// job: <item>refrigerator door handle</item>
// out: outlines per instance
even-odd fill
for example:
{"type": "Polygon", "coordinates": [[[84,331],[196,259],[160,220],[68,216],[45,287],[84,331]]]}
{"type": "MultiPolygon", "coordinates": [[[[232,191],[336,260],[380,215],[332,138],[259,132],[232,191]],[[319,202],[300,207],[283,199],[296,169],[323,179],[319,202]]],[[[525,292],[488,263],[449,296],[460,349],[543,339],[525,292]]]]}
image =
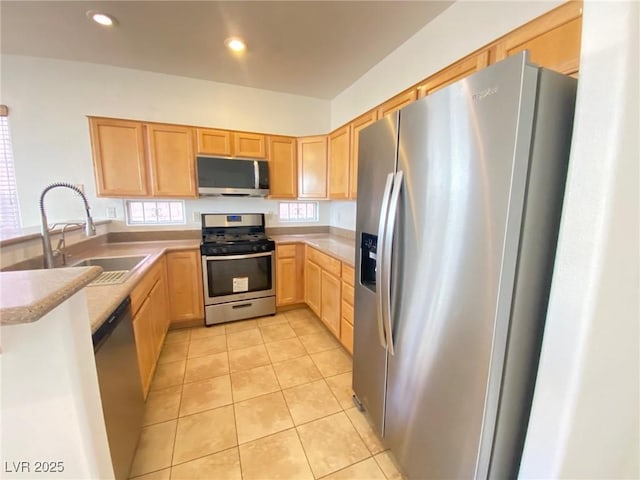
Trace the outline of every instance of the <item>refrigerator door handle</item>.
{"type": "Polygon", "coordinates": [[[384,327],[386,335],[388,350],[391,355],[395,355],[393,336],[393,328],[391,314],[391,259],[393,250],[394,234],[399,202],[399,197],[403,182],[404,175],[402,170],[396,172],[393,183],[393,188],[390,199],[387,222],[385,228],[383,254],[382,262],[383,266],[383,274],[381,290],[381,295],[383,298],[384,327]]]}
{"type": "Polygon", "coordinates": [[[387,341],[385,333],[384,320],[384,306],[383,301],[384,293],[383,284],[384,278],[383,265],[384,251],[386,226],[389,208],[389,203],[393,185],[394,173],[389,173],[387,177],[382,200],[378,230],[378,234],[376,254],[376,284],[377,318],[379,338],[381,346],[386,349],[387,347],[387,341]]]}

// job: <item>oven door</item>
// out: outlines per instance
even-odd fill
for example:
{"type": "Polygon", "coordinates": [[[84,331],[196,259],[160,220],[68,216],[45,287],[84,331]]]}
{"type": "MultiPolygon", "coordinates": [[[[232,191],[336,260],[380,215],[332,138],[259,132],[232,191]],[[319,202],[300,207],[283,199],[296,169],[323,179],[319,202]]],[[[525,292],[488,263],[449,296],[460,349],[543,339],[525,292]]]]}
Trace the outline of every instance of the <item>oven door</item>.
{"type": "Polygon", "coordinates": [[[253,299],[275,295],[274,251],[264,253],[212,256],[202,256],[203,285],[205,305],[212,305],[242,300],[253,299]]]}

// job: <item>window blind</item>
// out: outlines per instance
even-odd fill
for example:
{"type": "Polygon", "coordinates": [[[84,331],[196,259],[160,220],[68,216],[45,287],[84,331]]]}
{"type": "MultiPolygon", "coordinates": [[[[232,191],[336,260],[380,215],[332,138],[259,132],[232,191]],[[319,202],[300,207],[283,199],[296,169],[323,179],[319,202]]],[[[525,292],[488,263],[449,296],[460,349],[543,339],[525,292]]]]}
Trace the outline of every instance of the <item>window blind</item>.
{"type": "Polygon", "coordinates": [[[8,121],[8,108],[3,105],[0,108],[0,230],[6,230],[20,228],[20,220],[13,154],[8,121]]]}

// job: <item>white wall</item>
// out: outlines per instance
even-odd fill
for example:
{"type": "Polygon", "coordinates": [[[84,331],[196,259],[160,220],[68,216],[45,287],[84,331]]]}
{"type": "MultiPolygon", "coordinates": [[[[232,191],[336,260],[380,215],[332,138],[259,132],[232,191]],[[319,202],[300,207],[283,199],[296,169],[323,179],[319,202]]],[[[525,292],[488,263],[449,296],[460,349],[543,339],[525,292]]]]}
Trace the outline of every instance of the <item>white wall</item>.
{"type": "Polygon", "coordinates": [[[514,29],[554,8],[563,2],[555,1],[510,1],[458,1],[442,13],[331,101],[331,129],[336,128],[407,88],[514,29]]]}
{"type": "MultiPolygon", "coordinates": [[[[104,218],[106,206],[114,206],[122,213],[121,200],[96,199],[87,116],[96,115],[264,132],[298,136],[329,132],[330,105],[328,101],[188,78],[92,64],[3,54],[1,61],[1,102],[10,108],[9,120],[13,144],[20,206],[24,226],[39,224],[38,203],[40,191],[49,183],[62,180],[84,185],[95,216],[104,218]]],[[[47,213],[51,222],[83,217],[80,199],[74,199],[71,191],[56,189],[47,195],[47,213]]]]}
{"type": "Polygon", "coordinates": [[[349,230],[355,230],[356,226],[356,201],[331,201],[330,221],[329,225],[349,230]]]}
{"type": "Polygon", "coordinates": [[[0,457],[4,478],[23,479],[46,478],[69,479],[93,478],[110,479],[114,478],[103,414],[93,350],[85,290],[81,290],[35,322],[0,327],[1,339],[0,369],[2,373],[2,421],[0,425],[3,442],[0,457]],[[62,462],[63,471],[54,473],[36,473],[36,461],[62,462]],[[13,464],[22,461],[29,462],[30,470],[21,471],[13,464]]]}
{"type": "Polygon", "coordinates": [[[531,419],[520,474],[525,478],[640,478],[640,339],[638,295],[640,291],[639,270],[639,133],[640,77],[638,70],[640,9],[638,2],[603,2],[586,0],[584,7],[582,51],[574,136],[554,277],[531,419]]]}
{"type": "MultiPolygon", "coordinates": [[[[277,213],[279,208],[279,200],[271,200],[256,198],[230,198],[210,197],[196,200],[189,200],[185,202],[187,217],[187,224],[179,229],[201,229],[200,213],[265,213],[266,227],[274,227],[327,226],[331,224],[331,201],[318,201],[319,222],[297,222],[293,223],[279,220],[277,213]]],[[[123,221],[114,221],[109,231],[131,230],[123,221]]],[[[176,226],[170,226],[163,227],[142,227],[136,226],[134,230],[149,230],[156,231],[160,229],[169,230],[176,230],[176,226]]],[[[117,209],[119,216],[124,209],[124,202],[120,201],[117,209]]]]}

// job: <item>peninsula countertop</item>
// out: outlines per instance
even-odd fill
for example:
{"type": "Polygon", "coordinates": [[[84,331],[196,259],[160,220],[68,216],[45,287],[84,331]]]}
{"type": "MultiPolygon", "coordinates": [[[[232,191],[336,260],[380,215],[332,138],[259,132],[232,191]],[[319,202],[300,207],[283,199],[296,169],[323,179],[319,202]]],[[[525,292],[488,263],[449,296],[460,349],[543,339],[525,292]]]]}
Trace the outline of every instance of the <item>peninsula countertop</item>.
{"type": "Polygon", "coordinates": [[[103,272],[101,268],[93,266],[92,267],[62,268],[51,270],[36,270],[0,272],[0,325],[14,325],[35,322],[83,288],[103,272]]]}

